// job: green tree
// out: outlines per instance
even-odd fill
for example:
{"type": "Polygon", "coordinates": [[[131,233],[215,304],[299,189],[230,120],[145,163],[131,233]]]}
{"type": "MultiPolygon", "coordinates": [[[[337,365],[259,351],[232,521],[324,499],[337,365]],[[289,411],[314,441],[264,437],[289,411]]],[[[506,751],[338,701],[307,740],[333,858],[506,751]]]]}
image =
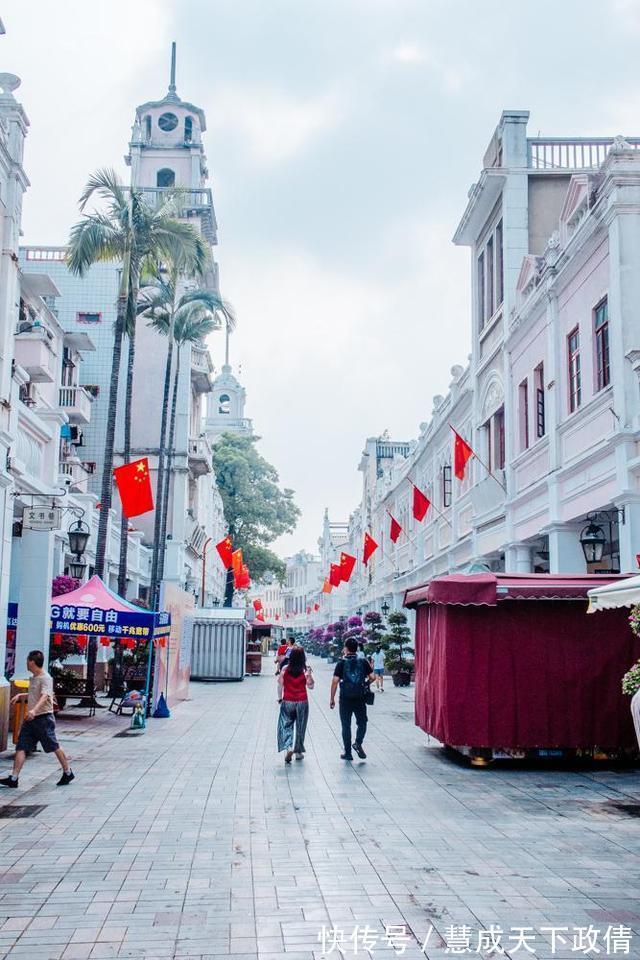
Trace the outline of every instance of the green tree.
{"type": "Polygon", "coordinates": [[[367,654],[371,654],[380,646],[386,650],[387,641],[384,632],[384,627],[381,614],[376,611],[368,611],[364,616],[364,632],[366,645],[365,649],[367,654]]]}
{"type": "MultiPolygon", "coordinates": [[[[82,276],[96,262],[115,261],[122,265],[116,313],[101,485],[100,511],[96,549],[95,572],[104,577],[108,522],[112,499],[112,482],[118,391],[123,339],[125,334],[134,335],[140,273],[146,264],[165,258],[179,258],[196,268],[204,266],[207,253],[204,242],[192,225],[178,220],[179,200],[171,194],[155,206],[146,203],[142,193],[124,187],[113,170],[101,169],[90,177],[80,199],[81,220],[71,228],[67,263],[72,273],[82,276]],[[99,207],[92,212],[85,213],[87,203],[96,200],[99,207]]],[[[97,640],[92,636],[89,646],[87,668],[87,694],[93,696],[97,640]]],[[[126,403],[125,436],[130,439],[131,405],[134,354],[132,352],[130,386],[126,403]]],[[[120,559],[126,569],[126,550],[120,559]]],[[[130,445],[124,450],[126,461],[130,454],[130,445]]]]}
{"type": "Polygon", "coordinates": [[[383,644],[386,648],[385,665],[391,674],[404,673],[410,672],[414,667],[413,650],[411,643],[411,632],[407,625],[407,616],[400,611],[395,611],[389,614],[387,621],[390,631],[385,635],[383,644]]]}
{"type": "MultiPolygon", "coordinates": [[[[219,314],[223,317],[228,328],[236,325],[232,308],[217,295],[204,290],[194,289],[170,300],[165,309],[157,302],[151,315],[153,326],[175,343],[176,361],[173,381],[168,440],[166,445],[167,461],[162,493],[161,522],[154,549],[158,547],[157,584],[163,578],[167,533],[168,507],[170,487],[171,465],[175,452],[175,430],[182,349],[187,344],[202,345],[208,335],[220,327],[219,314]]],[[[168,342],[166,374],[170,373],[171,365],[169,358],[170,347],[168,342]]],[[[168,380],[165,381],[165,391],[168,396],[168,380]]]]}
{"type": "Polygon", "coordinates": [[[180,291],[181,263],[170,261],[163,273],[157,272],[142,290],[140,300],[140,312],[160,334],[167,338],[160,435],[158,472],[150,596],[156,601],[157,589],[163,574],[170,482],[170,467],[174,451],[176,414],[181,352],[186,343],[200,344],[212,332],[220,327],[220,314],[228,327],[236,325],[232,307],[218,295],[199,288],[180,291]],[[174,347],[176,355],[172,397],[170,406],[171,381],[174,347]]]}
{"type": "MultiPolygon", "coordinates": [[[[256,448],[259,436],[222,434],[214,448],[213,465],[231,538],[235,548],[241,548],[254,580],[260,581],[268,571],[282,581],[285,574],[285,564],[269,547],[276,538],[295,529],[300,512],[293,500],[293,490],[279,488],[279,477],[276,469],[259,454],[256,448]]],[[[231,605],[233,593],[233,578],[228,576],[225,605],[231,605]]]]}
{"type": "Polygon", "coordinates": [[[104,572],[108,518],[112,499],[112,477],[118,391],[123,335],[134,330],[137,295],[140,273],[145,262],[175,256],[179,249],[185,258],[204,265],[206,249],[201,238],[191,225],[175,219],[179,210],[174,195],[154,208],[146,203],[142,194],[124,187],[113,170],[102,169],[90,178],[80,198],[80,209],[84,217],[71,228],[67,261],[71,272],[83,276],[95,262],[119,261],[122,267],[115,325],[101,489],[101,507],[96,548],[95,570],[102,577],[104,572]],[[87,204],[94,199],[98,201],[100,208],[91,213],[84,213],[87,204]]]}

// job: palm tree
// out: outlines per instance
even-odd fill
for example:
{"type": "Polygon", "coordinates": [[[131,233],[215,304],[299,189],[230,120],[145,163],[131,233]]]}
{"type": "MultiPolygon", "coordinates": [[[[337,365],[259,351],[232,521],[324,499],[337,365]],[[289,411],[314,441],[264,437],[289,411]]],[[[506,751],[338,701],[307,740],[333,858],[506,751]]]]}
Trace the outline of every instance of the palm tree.
{"type": "Polygon", "coordinates": [[[173,456],[181,348],[187,342],[198,343],[220,326],[219,315],[223,317],[227,327],[236,325],[232,307],[218,295],[202,289],[189,289],[180,294],[179,283],[181,273],[179,264],[171,263],[165,275],[157,273],[153,283],[142,290],[141,297],[141,313],[149,318],[151,326],[167,337],[167,346],[159,454],[150,597],[153,607],[157,604],[157,593],[163,574],[170,480],[170,463],[173,456]],[[173,361],[174,343],[178,349],[174,378],[168,441],[166,436],[173,361]]]}
{"type": "MultiPolygon", "coordinates": [[[[104,575],[108,522],[112,496],[112,478],[118,390],[123,335],[134,330],[137,294],[141,269],[147,261],[176,257],[177,252],[196,269],[202,269],[206,259],[206,246],[192,225],[177,220],[180,199],[171,194],[154,208],[146,203],[141,193],[124,187],[113,170],[102,169],[90,177],[80,199],[80,210],[85,216],[71,228],[67,261],[71,272],[83,276],[95,262],[119,261],[122,266],[115,325],[102,478],[95,570],[100,577],[104,575]],[[100,208],[90,213],[83,212],[91,199],[99,200],[100,208]]],[[[93,637],[89,647],[87,678],[87,689],[92,693],[97,647],[97,640],[93,637]]]]}

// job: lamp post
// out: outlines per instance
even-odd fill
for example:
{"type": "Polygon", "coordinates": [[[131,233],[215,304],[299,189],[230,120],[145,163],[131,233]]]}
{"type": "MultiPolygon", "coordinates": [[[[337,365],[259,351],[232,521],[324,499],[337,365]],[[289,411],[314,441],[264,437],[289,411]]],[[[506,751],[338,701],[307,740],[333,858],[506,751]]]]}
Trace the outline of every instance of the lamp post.
{"type": "MultiPolygon", "coordinates": [[[[603,559],[605,547],[608,542],[610,566],[613,566],[614,555],[614,538],[613,531],[615,523],[625,525],[625,507],[599,511],[586,516],[587,525],[582,529],[579,540],[587,564],[600,563],[603,559]],[[599,525],[600,521],[607,524],[609,529],[608,541],[603,527],[599,525]]],[[[619,572],[619,562],[617,571],[612,570],[607,572],[619,572]]]]}
{"type": "Polygon", "coordinates": [[[386,618],[390,610],[390,606],[386,600],[382,603],[381,607],[381,611],[384,618],[386,618]]]}
{"type": "Polygon", "coordinates": [[[604,532],[601,527],[597,525],[592,521],[582,531],[580,537],[580,542],[587,564],[594,563],[598,563],[602,560],[606,538],[604,532]]]}
{"type": "Polygon", "coordinates": [[[86,569],[86,563],[82,560],[90,534],[90,530],[87,524],[79,518],[68,530],[69,551],[75,556],[75,560],[68,565],[70,575],[76,579],[82,580],[86,569]]]}

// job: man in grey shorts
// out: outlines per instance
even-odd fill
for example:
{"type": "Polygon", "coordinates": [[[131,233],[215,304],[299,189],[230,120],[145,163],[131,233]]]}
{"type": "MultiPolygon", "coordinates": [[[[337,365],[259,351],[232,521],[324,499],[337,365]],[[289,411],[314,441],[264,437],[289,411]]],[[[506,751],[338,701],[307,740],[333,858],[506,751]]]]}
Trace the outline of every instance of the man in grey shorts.
{"type": "Polygon", "coordinates": [[[0,785],[11,788],[17,788],[20,771],[25,762],[27,753],[34,752],[39,742],[45,754],[54,752],[63,770],[62,776],[56,785],[61,786],[69,784],[74,778],[68,759],[57,742],[53,704],[53,679],[44,669],[44,656],[42,651],[34,650],[27,655],[27,668],[31,674],[28,693],[15,695],[11,703],[28,698],[28,711],[27,716],[21,727],[17,744],[12,773],[7,777],[0,779],[0,785]]]}

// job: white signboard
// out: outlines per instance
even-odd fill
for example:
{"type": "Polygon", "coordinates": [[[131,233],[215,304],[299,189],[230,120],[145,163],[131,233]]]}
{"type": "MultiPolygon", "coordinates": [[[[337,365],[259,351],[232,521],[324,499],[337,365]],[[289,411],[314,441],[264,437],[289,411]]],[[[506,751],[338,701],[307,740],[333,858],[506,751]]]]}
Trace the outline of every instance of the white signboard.
{"type": "Polygon", "coordinates": [[[27,529],[47,532],[60,529],[61,525],[61,508],[49,506],[38,506],[34,507],[25,507],[23,513],[23,527],[27,529]]]}

